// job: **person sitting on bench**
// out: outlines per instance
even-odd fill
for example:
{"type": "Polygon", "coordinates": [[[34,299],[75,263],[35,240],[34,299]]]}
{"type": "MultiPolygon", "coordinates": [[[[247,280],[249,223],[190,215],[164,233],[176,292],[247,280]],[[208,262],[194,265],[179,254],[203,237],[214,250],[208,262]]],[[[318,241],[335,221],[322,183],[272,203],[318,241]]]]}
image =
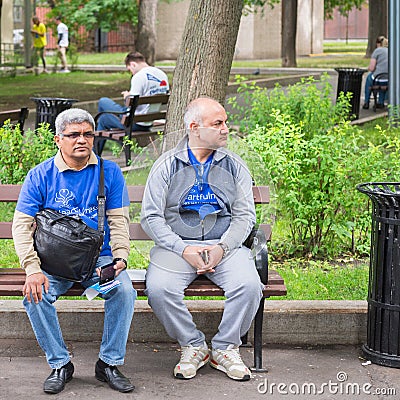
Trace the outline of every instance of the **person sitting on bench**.
{"type": "MultiPolygon", "coordinates": [[[[159,94],[167,94],[169,90],[168,76],[158,68],[148,65],[143,55],[138,52],[131,52],[126,56],[125,61],[126,68],[132,74],[130,91],[126,90],[121,92],[125,102],[126,97],[131,95],[148,96],[159,94]]],[[[97,131],[116,129],[124,130],[124,126],[116,115],[110,114],[102,114],[97,121],[97,131]]],[[[99,99],[98,108],[98,112],[109,111],[114,111],[122,113],[126,111],[126,105],[122,105],[107,97],[103,97],[99,99]]],[[[149,131],[153,123],[150,122],[133,123],[132,131],[149,131]]],[[[144,114],[149,112],[150,105],[144,103],[136,108],[135,114],[144,114]]],[[[104,147],[105,138],[99,142],[99,155],[104,147]]],[[[157,111],[158,105],[151,105],[155,107],[154,111],[157,111]]]]}
{"type": "MultiPolygon", "coordinates": [[[[371,56],[370,63],[368,67],[368,71],[370,71],[366,79],[365,86],[365,96],[364,102],[363,109],[369,109],[369,105],[371,93],[371,86],[373,85],[374,77],[375,77],[383,73],[388,73],[388,39],[383,36],[379,36],[376,41],[376,48],[373,52],[371,56]]],[[[379,97],[378,101],[377,108],[383,108],[384,106],[385,95],[379,92],[379,97]]]]}
{"type": "Polygon", "coordinates": [[[254,226],[256,219],[252,187],[252,178],[244,162],[235,154],[225,149],[229,132],[226,122],[227,115],[223,106],[211,98],[201,97],[189,103],[184,116],[185,125],[188,133],[174,149],[163,154],[153,166],[146,185],[142,204],[141,223],[145,231],[155,243],[150,253],[150,262],[146,275],[146,293],[150,305],[169,335],[180,343],[181,349],[181,358],[174,370],[175,378],[188,379],[195,377],[197,370],[209,362],[212,367],[224,372],[232,379],[242,381],[249,380],[252,374],[242,360],[239,351],[242,336],[248,331],[259,306],[263,287],[256,269],[250,249],[242,245],[254,226]],[[199,274],[204,274],[213,282],[223,289],[226,297],[225,306],[218,332],[211,341],[212,349],[210,353],[203,331],[198,330],[184,302],[184,291],[199,274]]]}
{"type": "MultiPolygon", "coordinates": [[[[18,200],[13,220],[12,233],[17,254],[26,273],[26,278],[23,290],[23,302],[37,340],[46,355],[47,362],[52,371],[43,384],[44,393],[53,394],[61,392],[73,377],[74,369],[70,353],[63,339],[55,305],[56,300],[73,286],[74,282],[46,272],[41,267],[41,261],[35,249],[33,236],[35,215],[42,209],[49,208],[67,215],[79,215],[92,229],[97,229],[98,219],[98,185],[100,170],[100,159],[92,151],[95,127],[94,118],[86,111],[75,107],[58,114],[55,123],[56,129],[55,142],[58,148],[57,154],[30,170],[24,182],[18,200]]],[[[129,379],[122,374],[117,367],[124,363],[127,341],[133,315],[136,295],[126,269],[130,249],[129,232],[129,199],[123,175],[117,164],[109,160],[104,160],[104,183],[106,200],[105,207],[104,240],[100,255],[90,278],[81,283],[86,289],[99,281],[99,268],[114,262],[115,275],[122,284],[99,296],[105,300],[105,313],[103,334],[98,360],[95,365],[94,374],[97,379],[107,383],[112,389],[122,392],[131,392],[134,388],[129,379]]],[[[28,379],[29,369],[22,373],[22,379],[28,379]]]]}

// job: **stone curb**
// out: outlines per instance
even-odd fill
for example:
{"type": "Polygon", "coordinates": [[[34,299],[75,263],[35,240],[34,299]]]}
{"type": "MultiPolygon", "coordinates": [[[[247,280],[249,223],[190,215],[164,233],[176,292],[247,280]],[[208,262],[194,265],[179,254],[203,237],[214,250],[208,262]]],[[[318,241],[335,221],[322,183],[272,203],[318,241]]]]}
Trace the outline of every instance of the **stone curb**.
{"type": "MultiPolygon", "coordinates": [[[[367,301],[308,301],[286,300],[271,300],[266,302],[264,313],[263,344],[314,345],[333,345],[340,344],[357,345],[366,341],[367,301]]],[[[101,340],[104,312],[103,307],[105,302],[95,300],[90,302],[86,300],[59,300],[56,304],[65,340],[90,341],[101,340]]],[[[34,339],[33,333],[27,316],[20,300],[0,300],[0,339],[34,339]]],[[[172,342],[154,315],[146,300],[137,300],[135,304],[135,312],[129,337],[129,341],[142,342],[172,342]]],[[[209,340],[217,331],[223,308],[223,300],[189,300],[187,304],[192,313],[196,323],[209,340]]],[[[252,328],[249,332],[249,342],[253,339],[252,328]]]]}

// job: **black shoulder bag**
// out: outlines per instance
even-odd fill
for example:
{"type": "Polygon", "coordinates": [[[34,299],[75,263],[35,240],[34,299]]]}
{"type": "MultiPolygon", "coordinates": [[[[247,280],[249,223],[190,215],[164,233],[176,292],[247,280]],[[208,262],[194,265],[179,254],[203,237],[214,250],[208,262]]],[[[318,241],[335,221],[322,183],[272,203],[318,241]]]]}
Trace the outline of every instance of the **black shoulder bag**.
{"type": "Polygon", "coordinates": [[[104,234],[105,207],[104,178],[103,160],[100,157],[100,171],[98,201],[98,230],[93,229],[86,225],[82,219],[77,215],[66,216],[52,209],[43,209],[35,215],[36,227],[34,234],[34,246],[41,262],[41,269],[52,275],[76,282],[83,282],[91,277],[103,244],[104,234]]]}

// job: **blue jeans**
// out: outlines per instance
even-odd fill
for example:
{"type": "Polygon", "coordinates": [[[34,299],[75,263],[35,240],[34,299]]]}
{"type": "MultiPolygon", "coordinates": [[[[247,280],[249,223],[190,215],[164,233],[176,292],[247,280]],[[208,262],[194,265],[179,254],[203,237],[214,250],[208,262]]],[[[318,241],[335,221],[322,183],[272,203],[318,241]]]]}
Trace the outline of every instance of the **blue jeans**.
{"type": "MultiPolygon", "coordinates": [[[[121,123],[120,119],[116,115],[110,114],[102,114],[97,121],[97,125],[96,129],[99,130],[120,129],[124,130],[124,126],[121,123]]],[[[121,112],[122,113],[126,111],[127,107],[121,105],[117,103],[111,99],[106,97],[102,97],[99,101],[98,106],[98,112],[109,111],[121,112]]]]}
{"type": "MultiPolygon", "coordinates": [[[[373,74],[371,71],[367,76],[365,84],[365,103],[369,103],[371,94],[371,87],[373,84],[373,74]]],[[[386,94],[381,91],[379,91],[378,96],[378,104],[379,104],[383,105],[385,100],[386,94]]]]}
{"type": "MultiPolygon", "coordinates": [[[[48,277],[50,285],[48,294],[43,291],[42,301],[37,304],[33,302],[29,303],[24,297],[23,303],[29,318],[38,343],[45,353],[47,361],[51,369],[60,368],[70,362],[70,354],[64,341],[58,319],[54,301],[72,287],[73,282],[44,273],[48,277]]],[[[133,315],[136,292],[126,271],[122,271],[117,278],[123,284],[102,296],[105,301],[105,314],[102,341],[100,347],[99,358],[109,365],[123,365],[127,340],[133,315]]],[[[86,288],[99,281],[98,274],[94,271],[92,278],[81,284],[86,288]]],[[[112,262],[112,257],[104,256],[98,259],[96,268],[112,262]]]]}
{"type": "MultiPolygon", "coordinates": [[[[112,114],[102,114],[97,121],[97,125],[96,130],[104,130],[117,129],[124,130],[125,128],[118,117],[112,114]]],[[[107,111],[112,111],[124,113],[128,108],[117,103],[111,99],[106,97],[102,97],[99,101],[98,106],[98,112],[107,111]]],[[[134,123],[132,127],[132,131],[150,131],[150,126],[145,126],[134,123]]],[[[99,139],[98,147],[100,156],[102,152],[105,144],[106,139],[99,139]]]]}

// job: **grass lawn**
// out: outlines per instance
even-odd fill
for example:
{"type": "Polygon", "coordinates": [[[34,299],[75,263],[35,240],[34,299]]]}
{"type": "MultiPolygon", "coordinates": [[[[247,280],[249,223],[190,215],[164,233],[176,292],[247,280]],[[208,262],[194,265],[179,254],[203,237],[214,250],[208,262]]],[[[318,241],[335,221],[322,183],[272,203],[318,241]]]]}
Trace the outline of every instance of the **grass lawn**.
{"type": "Polygon", "coordinates": [[[4,77],[0,78],[0,111],[18,108],[25,106],[29,108],[35,108],[35,104],[29,97],[55,97],[77,99],[81,101],[96,100],[103,96],[112,97],[119,97],[122,90],[129,89],[130,81],[130,76],[128,72],[114,73],[90,73],[78,71],[70,74],[57,74],[41,75],[35,76],[31,74],[12,77],[4,77]]]}
{"type": "MultiPolygon", "coordinates": [[[[282,262],[271,262],[271,268],[277,270],[284,279],[286,284],[288,293],[285,299],[290,300],[367,300],[368,288],[369,259],[360,260],[342,259],[329,261],[313,261],[301,259],[292,259],[282,262]]],[[[275,299],[283,299],[279,297],[275,299]]]]}

